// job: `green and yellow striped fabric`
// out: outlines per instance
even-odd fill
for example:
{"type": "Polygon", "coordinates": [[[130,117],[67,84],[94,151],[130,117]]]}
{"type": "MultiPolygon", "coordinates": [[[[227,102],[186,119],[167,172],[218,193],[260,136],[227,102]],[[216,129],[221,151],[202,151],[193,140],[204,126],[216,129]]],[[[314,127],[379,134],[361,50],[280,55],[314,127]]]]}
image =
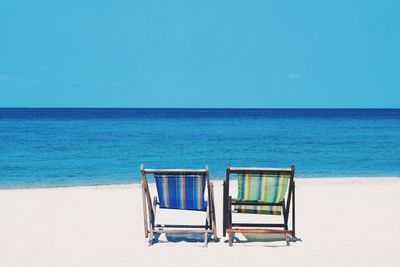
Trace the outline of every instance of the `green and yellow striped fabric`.
{"type": "MultiPolygon", "coordinates": [[[[262,203],[279,203],[283,201],[290,181],[290,174],[274,171],[269,172],[251,173],[239,173],[237,177],[238,179],[238,193],[237,200],[242,201],[256,201],[262,203]]],[[[282,212],[282,206],[275,206],[239,205],[235,205],[235,211],[242,213],[263,214],[280,215],[282,212]]]]}

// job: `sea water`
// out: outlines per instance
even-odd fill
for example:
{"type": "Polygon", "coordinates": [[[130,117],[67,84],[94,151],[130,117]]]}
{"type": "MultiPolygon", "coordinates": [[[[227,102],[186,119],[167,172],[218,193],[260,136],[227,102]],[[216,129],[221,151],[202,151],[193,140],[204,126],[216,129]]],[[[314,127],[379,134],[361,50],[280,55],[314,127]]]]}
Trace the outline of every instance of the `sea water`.
{"type": "Polygon", "coordinates": [[[221,179],[225,176],[225,165],[239,166],[288,167],[295,164],[297,177],[347,177],[400,176],[400,109],[100,109],[38,109],[20,108],[10,109],[2,108],[0,112],[0,187],[7,188],[127,183],[140,181],[139,165],[143,164],[149,168],[203,168],[208,165],[212,179],[221,179]]]}

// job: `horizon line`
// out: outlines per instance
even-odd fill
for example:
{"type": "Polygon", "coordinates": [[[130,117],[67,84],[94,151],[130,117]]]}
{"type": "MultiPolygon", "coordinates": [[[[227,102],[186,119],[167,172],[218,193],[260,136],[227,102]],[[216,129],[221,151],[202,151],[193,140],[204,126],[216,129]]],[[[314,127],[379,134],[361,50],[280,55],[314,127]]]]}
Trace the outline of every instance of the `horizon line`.
{"type": "Polygon", "coordinates": [[[321,109],[329,110],[330,109],[345,109],[362,110],[369,109],[384,110],[382,109],[391,110],[395,110],[400,109],[400,107],[0,107],[0,109],[204,109],[202,110],[213,109],[256,109],[260,110],[265,109],[321,109]]]}

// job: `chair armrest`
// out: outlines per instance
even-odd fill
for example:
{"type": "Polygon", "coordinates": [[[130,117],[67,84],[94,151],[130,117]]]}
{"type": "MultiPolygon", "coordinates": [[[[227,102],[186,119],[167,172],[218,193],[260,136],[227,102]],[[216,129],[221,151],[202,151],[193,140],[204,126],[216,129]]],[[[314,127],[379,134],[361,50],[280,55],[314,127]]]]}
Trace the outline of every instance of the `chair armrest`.
{"type": "Polygon", "coordinates": [[[233,200],[231,196],[228,196],[227,209],[230,214],[232,211],[232,204],[233,200]]]}
{"type": "Polygon", "coordinates": [[[157,205],[159,204],[157,196],[154,196],[153,201],[153,213],[155,214],[157,209],[157,205]]]}
{"type": "Polygon", "coordinates": [[[214,202],[214,186],[213,182],[210,181],[209,183],[210,185],[210,195],[209,197],[213,204],[214,202]]]}

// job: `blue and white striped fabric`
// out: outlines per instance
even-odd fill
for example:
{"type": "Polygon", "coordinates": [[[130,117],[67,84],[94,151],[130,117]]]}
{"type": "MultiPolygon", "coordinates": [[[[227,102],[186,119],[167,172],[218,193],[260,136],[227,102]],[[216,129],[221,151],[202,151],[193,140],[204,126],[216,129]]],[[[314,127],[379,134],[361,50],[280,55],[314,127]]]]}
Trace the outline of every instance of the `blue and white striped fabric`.
{"type": "Polygon", "coordinates": [[[187,210],[206,210],[207,204],[204,198],[205,187],[206,183],[206,176],[201,174],[156,174],[154,175],[156,183],[159,201],[160,208],[182,209],[187,210]]]}

